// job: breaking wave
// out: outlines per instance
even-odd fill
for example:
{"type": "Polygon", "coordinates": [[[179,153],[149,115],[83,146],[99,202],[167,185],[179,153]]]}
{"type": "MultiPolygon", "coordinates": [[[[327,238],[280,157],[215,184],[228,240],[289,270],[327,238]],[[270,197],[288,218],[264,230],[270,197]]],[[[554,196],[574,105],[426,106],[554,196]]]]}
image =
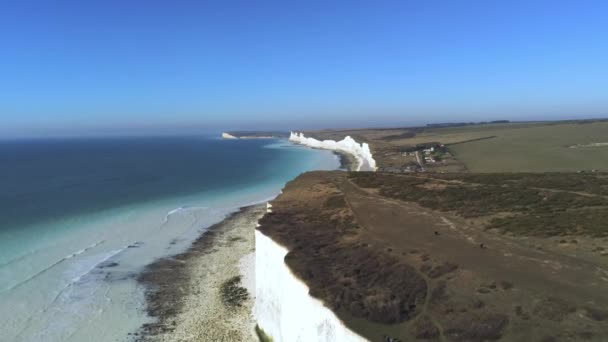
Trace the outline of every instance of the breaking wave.
{"type": "Polygon", "coordinates": [[[170,217],[181,212],[203,209],[209,209],[209,207],[201,206],[195,206],[191,207],[180,207],[170,210],[165,216],[162,222],[163,225],[167,223],[168,223],[170,217]]]}
{"type": "Polygon", "coordinates": [[[0,293],[3,293],[17,288],[33,280],[55,267],[70,259],[82,254],[104,243],[106,240],[101,240],[85,248],[81,249],[66,256],[60,259],[49,265],[37,272],[21,281],[18,282],[7,288],[3,289],[0,293]]]}

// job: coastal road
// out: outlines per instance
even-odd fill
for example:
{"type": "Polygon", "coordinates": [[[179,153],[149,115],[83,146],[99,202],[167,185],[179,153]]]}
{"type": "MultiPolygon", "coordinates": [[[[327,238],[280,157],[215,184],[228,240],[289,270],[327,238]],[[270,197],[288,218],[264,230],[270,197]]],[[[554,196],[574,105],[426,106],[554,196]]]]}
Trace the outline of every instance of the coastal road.
{"type": "Polygon", "coordinates": [[[418,165],[420,166],[422,171],[424,171],[424,167],[422,163],[420,158],[419,153],[418,151],[415,151],[415,154],[418,165]]]}

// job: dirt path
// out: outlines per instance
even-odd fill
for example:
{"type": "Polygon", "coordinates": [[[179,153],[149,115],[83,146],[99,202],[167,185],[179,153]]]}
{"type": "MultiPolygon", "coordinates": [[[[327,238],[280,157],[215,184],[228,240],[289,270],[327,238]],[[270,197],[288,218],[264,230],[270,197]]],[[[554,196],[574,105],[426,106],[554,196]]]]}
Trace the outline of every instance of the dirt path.
{"type": "Polygon", "coordinates": [[[421,161],[420,156],[418,151],[415,151],[415,156],[418,164],[421,168],[423,172],[424,170],[424,166],[422,162],[421,161]]]}

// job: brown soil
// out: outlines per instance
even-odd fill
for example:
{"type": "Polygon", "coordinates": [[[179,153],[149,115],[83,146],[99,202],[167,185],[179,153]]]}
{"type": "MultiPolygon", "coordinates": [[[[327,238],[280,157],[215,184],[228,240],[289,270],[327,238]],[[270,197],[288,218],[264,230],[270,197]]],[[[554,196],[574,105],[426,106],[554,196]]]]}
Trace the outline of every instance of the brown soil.
{"type": "Polygon", "coordinates": [[[314,172],[302,175],[287,185],[282,195],[273,201],[273,212],[263,218],[258,229],[289,249],[286,262],[293,272],[310,286],[310,294],[322,300],[352,329],[372,341],[383,341],[383,335],[403,340],[474,341],[504,340],[509,341],[578,341],[582,339],[599,341],[608,339],[608,257],[601,256],[606,241],[593,240],[595,252],[577,253],[573,248],[582,248],[592,238],[583,236],[558,237],[568,243],[558,243],[552,238],[521,237],[508,235],[485,229],[474,220],[467,219],[452,212],[439,211],[361,188],[351,181],[345,172],[314,172]]]}

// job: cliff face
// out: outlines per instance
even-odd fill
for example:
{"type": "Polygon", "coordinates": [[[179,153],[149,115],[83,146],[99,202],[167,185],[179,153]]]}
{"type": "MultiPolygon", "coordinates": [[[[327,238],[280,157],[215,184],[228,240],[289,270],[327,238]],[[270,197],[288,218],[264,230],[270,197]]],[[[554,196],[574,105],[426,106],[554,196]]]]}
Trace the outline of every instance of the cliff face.
{"type": "MultiPolygon", "coordinates": [[[[285,258],[289,250],[261,232],[256,229],[255,234],[255,262],[256,282],[254,316],[259,326],[276,342],[284,341],[289,342],[332,342],[336,341],[353,342],[363,342],[367,340],[347,328],[339,318],[319,300],[310,296],[308,286],[294,275],[285,262],[285,258]]],[[[337,142],[332,140],[319,141],[313,138],[306,138],[302,133],[298,134],[291,132],[290,141],[314,148],[333,150],[352,155],[358,162],[357,171],[376,171],[376,163],[370,151],[368,144],[364,143],[360,144],[350,137],[337,142]]],[[[267,213],[272,213],[270,203],[267,209],[267,213]]]]}
{"type": "Polygon", "coordinates": [[[224,132],[223,132],[221,136],[222,136],[223,139],[236,139],[238,138],[228,133],[224,132]]]}
{"type": "Polygon", "coordinates": [[[332,311],[325,307],[322,302],[310,296],[308,287],[293,275],[283,260],[289,251],[259,231],[255,230],[256,252],[255,268],[256,272],[256,288],[254,310],[254,315],[259,326],[276,342],[286,341],[291,342],[332,342],[336,341],[353,342],[367,341],[348,329],[335,315],[332,311]]]}
{"type": "Polygon", "coordinates": [[[349,136],[340,141],[328,140],[320,141],[316,139],[305,137],[303,133],[297,133],[291,132],[289,140],[293,142],[314,148],[326,149],[344,152],[351,154],[357,159],[358,163],[357,171],[374,171],[377,169],[376,162],[373,157],[368,144],[364,143],[359,144],[349,136]]]}
{"type": "Polygon", "coordinates": [[[289,136],[287,132],[271,131],[228,131],[222,133],[222,138],[227,139],[283,139],[289,136]]]}

